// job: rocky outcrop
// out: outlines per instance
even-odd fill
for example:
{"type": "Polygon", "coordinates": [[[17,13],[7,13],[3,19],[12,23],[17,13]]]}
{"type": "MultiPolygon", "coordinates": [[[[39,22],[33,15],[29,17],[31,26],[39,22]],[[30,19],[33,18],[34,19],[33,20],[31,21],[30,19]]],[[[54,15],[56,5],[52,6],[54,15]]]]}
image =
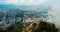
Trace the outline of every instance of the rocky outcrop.
{"type": "Polygon", "coordinates": [[[58,32],[58,30],[53,23],[51,23],[41,20],[36,20],[36,21],[32,23],[33,24],[25,28],[27,29],[23,30],[26,32],[58,32]]]}

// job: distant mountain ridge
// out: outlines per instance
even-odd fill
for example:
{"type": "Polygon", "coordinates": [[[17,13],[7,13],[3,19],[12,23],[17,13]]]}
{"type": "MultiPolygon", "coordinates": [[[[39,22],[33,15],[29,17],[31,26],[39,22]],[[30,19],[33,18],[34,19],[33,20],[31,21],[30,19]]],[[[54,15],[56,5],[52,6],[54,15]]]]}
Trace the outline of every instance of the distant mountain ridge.
{"type": "Polygon", "coordinates": [[[35,5],[37,6],[31,6],[33,5],[29,6],[19,5],[21,6],[17,5],[0,5],[0,9],[3,9],[1,10],[6,9],[11,9],[22,8],[42,8],[40,7],[45,8],[50,8],[48,9],[52,8],[50,6],[46,6],[38,5],[40,6],[35,5]]]}

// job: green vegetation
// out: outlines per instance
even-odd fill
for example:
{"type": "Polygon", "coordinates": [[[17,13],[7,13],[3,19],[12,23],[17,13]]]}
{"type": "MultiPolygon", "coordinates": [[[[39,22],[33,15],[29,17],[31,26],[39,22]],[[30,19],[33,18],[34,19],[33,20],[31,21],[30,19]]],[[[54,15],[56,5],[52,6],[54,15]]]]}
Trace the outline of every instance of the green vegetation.
{"type": "Polygon", "coordinates": [[[18,23],[20,24],[16,24],[11,31],[6,31],[9,32],[21,32],[23,28],[24,27],[22,23],[18,23]]]}
{"type": "Polygon", "coordinates": [[[7,32],[22,32],[24,30],[22,29],[30,25],[30,23],[17,23],[13,28],[12,30],[8,30],[7,32]],[[25,25],[25,26],[24,27],[24,25],[25,25]]]}

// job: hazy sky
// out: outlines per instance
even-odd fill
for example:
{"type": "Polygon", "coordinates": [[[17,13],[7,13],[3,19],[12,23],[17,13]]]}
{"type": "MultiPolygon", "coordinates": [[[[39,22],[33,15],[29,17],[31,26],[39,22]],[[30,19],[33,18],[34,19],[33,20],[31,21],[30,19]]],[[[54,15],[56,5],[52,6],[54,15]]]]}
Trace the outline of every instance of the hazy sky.
{"type": "Polygon", "coordinates": [[[5,4],[16,5],[36,5],[45,4],[49,1],[47,0],[0,0],[0,4],[5,4]]]}
{"type": "Polygon", "coordinates": [[[60,0],[0,0],[0,4],[12,5],[52,5],[59,4],[60,2],[60,0]]]}
{"type": "Polygon", "coordinates": [[[4,4],[11,5],[53,5],[57,3],[59,4],[60,2],[60,0],[0,0],[0,4],[4,4]]]}

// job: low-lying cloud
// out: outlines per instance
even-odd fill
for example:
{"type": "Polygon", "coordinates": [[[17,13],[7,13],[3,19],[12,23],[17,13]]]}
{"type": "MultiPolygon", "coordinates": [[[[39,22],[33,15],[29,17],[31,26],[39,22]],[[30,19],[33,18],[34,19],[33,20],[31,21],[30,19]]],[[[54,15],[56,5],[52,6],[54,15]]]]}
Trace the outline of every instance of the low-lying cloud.
{"type": "Polygon", "coordinates": [[[53,23],[55,23],[56,26],[60,28],[60,0],[50,0],[49,4],[53,7],[52,8],[49,12],[50,18],[51,19],[53,23]]]}

